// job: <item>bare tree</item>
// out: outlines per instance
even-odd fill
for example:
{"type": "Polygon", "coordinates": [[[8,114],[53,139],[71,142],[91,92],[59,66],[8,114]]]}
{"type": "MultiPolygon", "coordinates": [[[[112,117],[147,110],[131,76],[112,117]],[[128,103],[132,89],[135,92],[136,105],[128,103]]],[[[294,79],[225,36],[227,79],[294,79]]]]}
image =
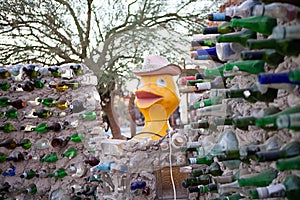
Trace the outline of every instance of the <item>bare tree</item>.
{"type": "Polygon", "coordinates": [[[98,90],[101,98],[103,111],[107,114],[114,138],[124,138],[120,132],[120,128],[114,116],[113,104],[113,96],[120,90],[119,86],[133,74],[130,74],[131,66],[137,65],[141,62],[145,50],[167,56],[171,59],[179,61],[178,56],[186,53],[190,42],[183,36],[199,32],[205,23],[203,20],[208,12],[215,12],[221,0],[212,1],[192,0],[172,0],[167,1],[137,0],[126,1],[122,0],[42,0],[0,0],[0,64],[7,65],[21,63],[40,63],[46,65],[59,65],[72,62],[84,62],[92,70],[98,78],[98,90]]]}

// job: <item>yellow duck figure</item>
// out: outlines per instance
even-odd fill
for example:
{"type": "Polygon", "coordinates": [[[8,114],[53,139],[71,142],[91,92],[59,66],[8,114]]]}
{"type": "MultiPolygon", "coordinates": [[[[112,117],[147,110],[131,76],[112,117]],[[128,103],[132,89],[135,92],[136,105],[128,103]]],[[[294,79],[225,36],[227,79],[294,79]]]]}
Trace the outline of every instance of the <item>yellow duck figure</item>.
{"type": "Polygon", "coordinates": [[[170,127],[168,119],[178,106],[180,101],[178,93],[178,89],[173,78],[175,76],[181,74],[181,68],[177,65],[169,63],[167,59],[161,56],[156,55],[153,55],[145,57],[142,69],[133,71],[134,74],[141,77],[141,85],[135,93],[136,94],[135,103],[136,106],[145,117],[145,124],[141,132],[137,134],[134,138],[141,139],[147,139],[149,138],[155,141],[159,139],[167,134],[167,130],[170,130],[170,127]]]}

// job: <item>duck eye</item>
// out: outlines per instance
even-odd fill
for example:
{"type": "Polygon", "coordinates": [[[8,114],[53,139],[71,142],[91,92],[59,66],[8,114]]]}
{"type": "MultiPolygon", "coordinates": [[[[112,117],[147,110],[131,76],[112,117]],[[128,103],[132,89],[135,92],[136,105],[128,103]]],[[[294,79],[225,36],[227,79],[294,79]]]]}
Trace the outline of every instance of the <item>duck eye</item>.
{"type": "Polygon", "coordinates": [[[156,82],[157,86],[160,87],[166,87],[166,81],[162,78],[158,78],[156,82]]]}

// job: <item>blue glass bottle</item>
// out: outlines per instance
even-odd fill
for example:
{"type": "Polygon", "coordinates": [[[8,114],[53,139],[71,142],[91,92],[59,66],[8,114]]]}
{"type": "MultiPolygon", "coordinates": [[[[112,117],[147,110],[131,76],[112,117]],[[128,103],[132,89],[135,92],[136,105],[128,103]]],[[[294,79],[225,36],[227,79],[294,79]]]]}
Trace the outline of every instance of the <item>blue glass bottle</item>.
{"type": "Polygon", "coordinates": [[[281,83],[287,83],[291,84],[300,85],[300,82],[296,82],[290,81],[289,76],[289,72],[283,72],[281,73],[260,73],[258,76],[258,81],[260,84],[264,84],[281,83]]]}

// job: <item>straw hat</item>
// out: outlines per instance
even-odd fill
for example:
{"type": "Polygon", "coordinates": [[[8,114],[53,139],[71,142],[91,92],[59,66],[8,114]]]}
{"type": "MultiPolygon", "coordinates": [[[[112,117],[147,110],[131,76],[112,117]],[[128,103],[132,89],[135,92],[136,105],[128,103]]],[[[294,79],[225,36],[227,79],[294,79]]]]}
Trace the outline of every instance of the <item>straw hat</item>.
{"type": "Polygon", "coordinates": [[[181,69],[178,65],[174,64],[170,64],[168,60],[164,57],[157,55],[149,55],[151,56],[146,56],[144,59],[144,61],[141,69],[137,69],[137,68],[133,70],[133,73],[138,76],[155,75],[160,75],[162,74],[171,75],[173,76],[181,74],[181,69]]]}

